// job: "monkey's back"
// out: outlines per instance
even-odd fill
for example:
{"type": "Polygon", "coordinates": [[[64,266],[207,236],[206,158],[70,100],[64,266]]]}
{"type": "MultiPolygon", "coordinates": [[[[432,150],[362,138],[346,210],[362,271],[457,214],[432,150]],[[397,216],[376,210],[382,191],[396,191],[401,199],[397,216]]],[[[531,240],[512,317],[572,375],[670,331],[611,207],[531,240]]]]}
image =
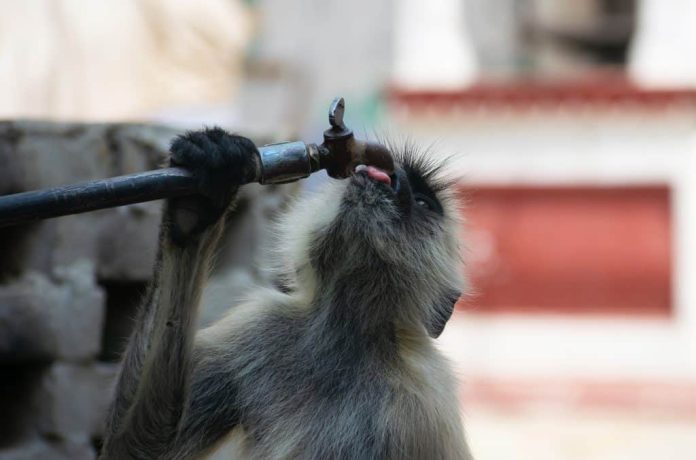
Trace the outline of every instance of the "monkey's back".
{"type": "Polygon", "coordinates": [[[345,324],[333,324],[324,316],[280,308],[266,308],[233,329],[227,329],[226,349],[205,355],[217,357],[198,369],[210,380],[223,381],[227,399],[218,403],[234,405],[236,427],[227,438],[234,444],[233,451],[243,452],[244,458],[299,458],[306,459],[347,458],[353,459],[390,458],[465,458],[463,436],[456,405],[453,383],[447,366],[426,337],[402,337],[394,330],[372,334],[358,333],[345,324]]]}

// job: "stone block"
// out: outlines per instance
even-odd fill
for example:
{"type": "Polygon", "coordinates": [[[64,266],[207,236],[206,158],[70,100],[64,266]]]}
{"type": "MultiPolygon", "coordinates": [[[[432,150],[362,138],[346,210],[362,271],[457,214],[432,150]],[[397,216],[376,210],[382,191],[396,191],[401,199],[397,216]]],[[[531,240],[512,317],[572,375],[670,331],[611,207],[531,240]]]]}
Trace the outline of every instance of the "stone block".
{"type": "MultiPolygon", "coordinates": [[[[20,121],[0,123],[0,164],[9,165],[0,169],[0,194],[13,193],[133,173],[157,168],[167,156],[168,147],[177,130],[160,126],[136,124],[81,124],[20,121]]],[[[23,226],[19,229],[0,230],[0,251],[9,255],[8,260],[0,264],[0,277],[7,274],[16,275],[31,270],[53,273],[56,268],[84,259],[98,262],[95,266],[100,275],[110,279],[117,277],[127,280],[143,280],[149,276],[155,252],[160,203],[148,203],[52,219],[23,226]]]]}
{"type": "Polygon", "coordinates": [[[52,359],[83,360],[96,356],[100,351],[105,305],[104,292],[95,284],[92,264],[84,262],[56,270],[56,275],[52,279],[38,272],[29,272],[10,284],[0,287],[0,361],[10,362],[52,359]]]}
{"type": "Polygon", "coordinates": [[[165,163],[168,156],[169,147],[173,138],[182,131],[172,128],[163,126],[146,124],[116,124],[107,126],[107,137],[111,149],[110,153],[112,158],[112,175],[123,175],[157,168],[165,163]]]}
{"type": "Polygon", "coordinates": [[[96,458],[96,451],[87,441],[79,442],[56,440],[49,440],[35,439],[11,447],[7,449],[0,449],[0,459],[5,460],[93,460],[96,458]]]}
{"type": "Polygon", "coordinates": [[[115,208],[104,214],[99,223],[98,238],[96,245],[98,249],[96,258],[98,278],[102,280],[135,281],[146,281],[150,279],[157,251],[162,202],[153,202],[136,204],[115,208]]]}
{"type": "Polygon", "coordinates": [[[56,123],[33,121],[10,121],[0,123],[0,160],[5,164],[13,164],[10,177],[0,177],[0,182],[10,179],[11,191],[16,192],[66,184],[77,181],[106,176],[110,170],[110,148],[106,135],[106,125],[97,125],[66,123],[56,123]]]}
{"type": "Polygon", "coordinates": [[[105,417],[113,395],[112,389],[118,370],[118,365],[105,363],[75,364],[56,362],[44,374],[32,404],[32,413],[35,418],[36,431],[45,438],[82,441],[102,436],[105,417]]]}

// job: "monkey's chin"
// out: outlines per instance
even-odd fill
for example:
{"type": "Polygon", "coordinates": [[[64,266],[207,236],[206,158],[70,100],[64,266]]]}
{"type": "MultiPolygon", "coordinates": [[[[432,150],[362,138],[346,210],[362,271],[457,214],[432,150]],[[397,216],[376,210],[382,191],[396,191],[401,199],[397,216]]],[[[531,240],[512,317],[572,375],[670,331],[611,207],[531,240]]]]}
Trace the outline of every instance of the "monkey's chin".
{"type": "Polygon", "coordinates": [[[350,180],[344,192],[343,201],[345,211],[354,218],[362,220],[362,219],[379,220],[387,219],[391,221],[395,216],[395,212],[397,205],[397,195],[391,184],[375,180],[363,174],[356,174],[350,180]]]}
{"type": "Polygon", "coordinates": [[[396,238],[401,226],[399,225],[402,214],[399,209],[398,199],[396,194],[390,185],[357,175],[350,179],[344,191],[340,208],[333,227],[341,237],[342,244],[347,245],[346,250],[351,251],[371,250],[388,251],[392,241],[396,238]]]}

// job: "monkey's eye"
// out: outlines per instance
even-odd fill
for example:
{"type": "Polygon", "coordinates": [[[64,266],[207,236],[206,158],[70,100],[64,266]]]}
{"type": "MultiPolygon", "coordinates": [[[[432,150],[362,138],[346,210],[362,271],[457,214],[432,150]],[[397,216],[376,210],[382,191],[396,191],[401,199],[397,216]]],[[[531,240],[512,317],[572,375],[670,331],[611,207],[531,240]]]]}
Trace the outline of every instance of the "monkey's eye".
{"type": "Polygon", "coordinates": [[[414,199],[415,203],[419,206],[430,211],[437,211],[439,208],[433,199],[421,193],[414,193],[414,199]]]}

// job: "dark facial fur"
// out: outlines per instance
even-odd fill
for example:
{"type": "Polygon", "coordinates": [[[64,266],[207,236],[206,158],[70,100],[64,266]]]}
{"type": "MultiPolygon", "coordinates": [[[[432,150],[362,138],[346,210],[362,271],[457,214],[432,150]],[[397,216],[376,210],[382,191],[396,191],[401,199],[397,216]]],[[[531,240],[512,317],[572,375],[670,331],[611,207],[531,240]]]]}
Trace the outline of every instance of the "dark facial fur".
{"type": "Polygon", "coordinates": [[[289,215],[280,231],[281,243],[290,243],[290,258],[298,265],[291,267],[290,277],[297,273],[301,284],[319,287],[315,295],[326,297],[350,294],[354,304],[363,306],[353,308],[357,320],[367,326],[397,322],[411,327],[424,326],[434,338],[440,334],[462,289],[462,274],[457,241],[458,213],[453,195],[454,182],[445,178],[444,163],[411,149],[395,150],[396,168],[391,185],[373,180],[361,172],[346,181],[338,182],[319,194],[318,200],[301,201],[289,215]],[[307,253],[309,257],[295,257],[299,253],[307,253]],[[303,222],[302,228],[297,226],[297,222],[303,222]]]}

